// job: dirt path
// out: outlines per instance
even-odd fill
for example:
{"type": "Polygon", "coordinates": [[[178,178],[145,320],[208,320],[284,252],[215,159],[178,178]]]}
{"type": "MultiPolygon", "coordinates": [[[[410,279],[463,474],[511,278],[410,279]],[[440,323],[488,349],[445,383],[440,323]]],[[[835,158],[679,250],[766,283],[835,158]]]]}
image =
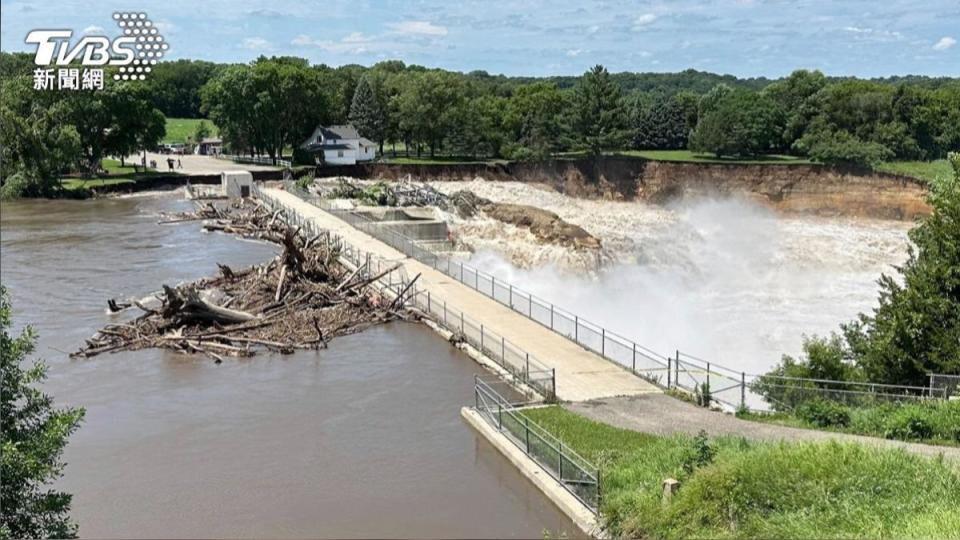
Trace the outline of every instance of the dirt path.
{"type": "Polygon", "coordinates": [[[948,458],[960,461],[960,448],[956,447],[926,445],[861,436],[781,426],[738,419],[732,415],[704,409],[663,394],[651,394],[601,399],[565,405],[569,410],[617,427],[659,435],[668,435],[677,433],[696,434],[702,429],[712,436],[723,435],[741,436],[754,440],[821,441],[828,440],[849,441],[889,448],[903,448],[911,452],[928,456],[942,454],[948,458]]]}
{"type": "MultiPolygon", "coordinates": [[[[223,159],[216,159],[210,156],[189,154],[185,155],[167,155],[147,152],[147,162],[156,161],[158,172],[173,172],[190,175],[200,175],[217,174],[226,170],[245,170],[249,171],[260,170],[274,170],[278,167],[243,163],[236,163],[223,159]],[[174,171],[169,171],[167,159],[171,157],[174,161],[174,171]],[[183,167],[177,168],[177,159],[183,167]]],[[[142,156],[128,156],[127,161],[131,163],[140,163],[142,156]]]]}

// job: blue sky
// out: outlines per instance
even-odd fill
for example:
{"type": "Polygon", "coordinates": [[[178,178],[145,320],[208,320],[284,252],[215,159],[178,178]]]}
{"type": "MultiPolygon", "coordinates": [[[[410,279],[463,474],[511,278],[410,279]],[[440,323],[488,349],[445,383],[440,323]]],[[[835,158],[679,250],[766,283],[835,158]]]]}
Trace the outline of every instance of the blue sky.
{"type": "Polygon", "coordinates": [[[960,75],[960,0],[731,0],[617,1],[592,2],[571,0],[535,1],[308,1],[231,2],[216,0],[169,0],[161,2],[137,2],[0,0],[0,48],[6,51],[29,50],[22,40],[32,28],[64,28],[113,36],[118,32],[110,16],[116,10],[145,11],[171,44],[167,57],[246,62],[263,53],[303,56],[315,63],[368,65],[386,59],[463,71],[478,69],[511,75],[578,74],[599,62],[612,71],[677,71],[688,68],[745,76],[782,76],[799,67],[820,69],[831,75],[882,76],[899,74],[960,75]]]}

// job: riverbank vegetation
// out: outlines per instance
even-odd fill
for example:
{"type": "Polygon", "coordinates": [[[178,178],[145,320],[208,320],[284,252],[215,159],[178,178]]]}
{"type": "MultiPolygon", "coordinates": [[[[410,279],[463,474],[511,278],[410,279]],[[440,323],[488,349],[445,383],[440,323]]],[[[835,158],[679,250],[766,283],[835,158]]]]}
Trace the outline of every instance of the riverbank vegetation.
{"type": "Polygon", "coordinates": [[[765,443],[730,437],[657,436],[611,427],[555,406],[527,410],[523,413],[555,435],[581,455],[600,466],[602,481],[602,521],[613,537],[698,538],[952,538],[960,535],[960,473],[952,462],[913,455],[901,450],[881,449],[846,443],[765,443]],[[668,503],[663,503],[662,482],[668,478],[679,479],[680,487],[668,503]]]}
{"type": "Polygon", "coordinates": [[[29,325],[16,337],[8,333],[13,324],[11,307],[6,289],[0,284],[0,449],[0,509],[0,538],[71,538],[76,536],[77,526],[69,518],[72,495],[51,488],[51,484],[61,478],[65,465],[61,457],[70,435],[78,429],[86,411],[81,408],[56,408],[51,396],[43,393],[39,386],[46,378],[46,365],[38,360],[28,367],[23,365],[35,351],[36,335],[29,325]]]}
{"type": "Polygon", "coordinates": [[[852,406],[824,399],[813,399],[799,404],[795,409],[771,413],[755,413],[744,410],[736,412],[739,418],[762,422],[801,428],[825,430],[930,444],[953,446],[960,445],[960,401],[912,401],[852,406]]]}
{"type": "MultiPolygon", "coordinates": [[[[829,337],[811,337],[804,343],[804,357],[798,359],[787,357],[767,375],[793,377],[922,386],[928,383],[929,374],[960,375],[960,241],[960,153],[951,153],[949,158],[953,171],[952,177],[935,183],[932,187],[930,198],[934,211],[908,233],[912,242],[907,261],[897,269],[897,276],[883,275],[879,281],[880,289],[877,307],[870,314],[862,313],[852,322],[842,325],[839,333],[829,337]]],[[[762,392],[772,404],[794,405],[779,384],[766,384],[775,380],[761,378],[756,389],[762,392]]],[[[815,388],[821,383],[811,382],[815,388]]]]}

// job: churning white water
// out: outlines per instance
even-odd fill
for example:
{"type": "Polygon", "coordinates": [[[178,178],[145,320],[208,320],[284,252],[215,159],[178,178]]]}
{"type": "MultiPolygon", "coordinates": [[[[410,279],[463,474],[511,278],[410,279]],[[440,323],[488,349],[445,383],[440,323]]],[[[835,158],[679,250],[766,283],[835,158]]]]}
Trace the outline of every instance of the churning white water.
{"type": "Polygon", "coordinates": [[[550,210],[603,240],[602,266],[591,266],[585,258],[562,248],[539,246],[527,231],[481,219],[455,222],[455,231],[463,241],[477,249],[472,259],[473,264],[538,296],[661,353],[670,355],[676,349],[739,370],[756,373],[770,368],[784,354],[799,354],[803,334],[826,334],[875,305],[878,277],[906,259],[910,223],[864,219],[777,215],[755,203],[737,199],[707,200],[666,208],[643,203],[579,200],[540,187],[514,182],[432,183],[446,194],[464,188],[495,201],[529,204],[550,210]]]}

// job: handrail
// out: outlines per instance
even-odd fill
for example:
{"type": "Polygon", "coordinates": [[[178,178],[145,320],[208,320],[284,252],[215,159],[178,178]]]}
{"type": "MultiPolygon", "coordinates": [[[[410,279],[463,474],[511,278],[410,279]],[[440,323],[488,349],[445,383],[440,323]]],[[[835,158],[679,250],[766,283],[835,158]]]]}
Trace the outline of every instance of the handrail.
{"type": "MultiPolygon", "coordinates": [[[[527,385],[548,400],[554,399],[556,394],[556,375],[555,370],[504,337],[494,332],[442,300],[434,301],[429,290],[421,290],[414,283],[407,292],[405,304],[412,301],[414,306],[435,319],[436,323],[459,335],[488,358],[492,360],[517,382],[527,385]],[[509,362],[508,356],[514,357],[518,362],[509,362]]],[[[357,248],[337,234],[322,229],[312,220],[301,215],[293,209],[284,208],[296,224],[315,235],[324,235],[327,242],[333,242],[342,248],[341,254],[354,266],[374,263],[376,268],[368,268],[368,273],[378,272],[396,263],[357,248]]],[[[381,277],[395,294],[399,294],[400,288],[411,282],[402,267],[381,277]],[[393,290],[395,273],[399,276],[397,290],[393,290]]],[[[255,183],[252,192],[273,210],[283,205],[263,192],[255,183]]]]}
{"type": "MultiPolygon", "coordinates": [[[[710,384],[712,377],[723,377],[733,381],[739,379],[739,384],[726,389],[739,388],[739,407],[747,407],[747,393],[756,394],[750,386],[759,378],[769,376],[749,374],[676,350],[674,357],[663,355],[599,325],[570,312],[477,268],[424,248],[401,232],[374,227],[376,221],[367,216],[334,207],[318,196],[300,188],[291,182],[285,182],[287,190],[304,200],[340,218],[359,229],[468,286],[604,358],[654,383],[664,385],[655,375],[667,375],[666,387],[696,392],[701,384],[710,384]],[[690,385],[679,384],[680,368],[694,382],[690,385]],[[499,297],[496,292],[498,285],[509,290],[507,302],[499,297]],[[693,376],[689,366],[707,372],[702,381],[693,376]],[[621,347],[624,354],[618,358],[610,352],[614,345],[621,347]],[[534,315],[534,306],[542,309],[547,316],[540,318],[534,315]],[[570,328],[558,328],[557,320],[566,322],[570,328]],[[585,339],[585,332],[593,332],[592,339],[585,339]],[[653,367],[638,366],[638,360],[653,367]],[[519,305],[515,299],[523,300],[519,305]]],[[[937,397],[931,388],[885,385],[886,388],[916,389],[923,388],[929,398],[937,397]]],[[[735,408],[736,403],[713,396],[714,400],[735,408]]],[[[854,384],[853,382],[821,380],[821,384],[854,384]]],[[[782,377],[800,383],[814,381],[810,379],[782,377]]],[[[880,387],[881,383],[861,383],[880,387]]]]}

